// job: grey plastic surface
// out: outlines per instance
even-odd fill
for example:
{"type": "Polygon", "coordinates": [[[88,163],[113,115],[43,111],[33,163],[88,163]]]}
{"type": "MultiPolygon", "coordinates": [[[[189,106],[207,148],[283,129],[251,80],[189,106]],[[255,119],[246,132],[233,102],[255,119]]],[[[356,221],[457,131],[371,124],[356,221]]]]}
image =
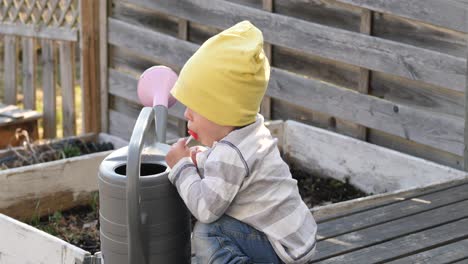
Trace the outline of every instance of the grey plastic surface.
{"type": "Polygon", "coordinates": [[[160,105],[156,105],[155,107],[154,105],[154,109],[156,120],[156,134],[157,142],[164,143],[166,143],[166,133],[167,123],[168,109],[164,106],[160,105]]]}
{"type": "Polygon", "coordinates": [[[101,164],[99,172],[101,252],[105,263],[121,264],[132,263],[190,263],[190,214],[175,188],[168,179],[169,170],[165,161],[165,157],[170,148],[168,145],[155,142],[155,110],[150,107],[143,108],[137,121],[128,147],[121,148],[111,153],[101,164]]]}
{"type": "Polygon", "coordinates": [[[144,145],[145,135],[148,137],[151,123],[154,118],[154,110],[148,107],[144,107],[140,113],[134,128],[129,144],[128,151],[126,172],[127,178],[127,210],[128,230],[127,234],[129,239],[128,249],[129,247],[128,257],[129,263],[147,263],[147,254],[144,250],[142,238],[143,237],[141,229],[140,218],[141,215],[139,202],[140,196],[140,190],[139,186],[141,153],[144,145]]]}

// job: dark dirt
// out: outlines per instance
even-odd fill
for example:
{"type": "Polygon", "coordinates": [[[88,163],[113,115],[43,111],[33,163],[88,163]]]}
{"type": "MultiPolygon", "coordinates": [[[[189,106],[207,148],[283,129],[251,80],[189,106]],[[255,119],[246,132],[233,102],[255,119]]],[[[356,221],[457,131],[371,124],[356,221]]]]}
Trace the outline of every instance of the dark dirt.
{"type": "MultiPolygon", "coordinates": [[[[92,253],[93,254],[100,250],[98,211],[98,200],[97,195],[90,206],[78,207],[68,211],[61,212],[57,212],[51,216],[45,217],[36,223],[31,224],[66,241],[92,253]]],[[[301,171],[292,169],[293,177],[298,180],[299,189],[300,193],[308,207],[323,205],[352,199],[366,196],[366,194],[358,190],[349,184],[335,180],[311,176],[301,171]]]]}
{"type": "Polygon", "coordinates": [[[50,143],[36,144],[25,141],[23,143],[23,147],[19,148],[10,148],[7,152],[0,154],[0,170],[3,169],[15,168],[35,164],[53,161],[88,154],[114,149],[113,144],[108,142],[96,143],[98,142],[87,142],[77,138],[74,138],[50,143]]]}
{"type": "MultiPolygon", "coordinates": [[[[64,240],[83,249],[88,251],[93,254],[100,250],[98,211],[98,193],[96,192],[92,200],[88,206],[84,206],[76,207],[70,210],[60,212],[58,211],[51,215],[40,218],[34,217],[28,224],[64,240]]],[[[107,142],[99,143],[88,141],[84,141],[78,138],[74,138],[51,143],[39,144],[32,144],[28,142],[21,148],[11,149],[0,157],[0,165],[1,169],[14,168],[33,164],[46,162],[78,156],[110,150],[114,149],[113,144],[107,142]]]]}
{"type": "Polygon", "coordinates": [[[79,247],[93,254],[98,251],[100,251],[99,230],[98,211],[96,206],[88,205],[90,206],[81,206],[73,208],[73,209],[61,212],[56,212],[52,215],[47,216],[37,220],[32,220],[30,224],[41,230],[79,247]]]}
{"type": "Polygon", "coordinates": [[[344,182],[329,178],[317,177],[296,169],[292,168],[291,172],[294,178],[298,181],[299,191],[303,200],[309,208],[325,205],[367,196],[368,194],[365,193],[352,186],[348,181],[344,182]]]}

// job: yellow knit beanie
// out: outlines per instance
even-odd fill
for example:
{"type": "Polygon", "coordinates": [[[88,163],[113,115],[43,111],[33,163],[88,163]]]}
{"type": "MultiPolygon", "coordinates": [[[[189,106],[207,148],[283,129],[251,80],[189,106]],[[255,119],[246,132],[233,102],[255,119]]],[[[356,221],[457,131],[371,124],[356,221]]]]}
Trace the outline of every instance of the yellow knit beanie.
{"type": "Polygon", "coordinates": [[[263,50],[263,37],[261,31],[248,21],[243,21],[223,31],[207,40],[193,55],[186,63],[182,69],[176,83],[171,92],[174,97],[183,104],[216,124],[234,126],[243,126],[254,122],[267,87],[270,74],[270,66],[263,50]]]}

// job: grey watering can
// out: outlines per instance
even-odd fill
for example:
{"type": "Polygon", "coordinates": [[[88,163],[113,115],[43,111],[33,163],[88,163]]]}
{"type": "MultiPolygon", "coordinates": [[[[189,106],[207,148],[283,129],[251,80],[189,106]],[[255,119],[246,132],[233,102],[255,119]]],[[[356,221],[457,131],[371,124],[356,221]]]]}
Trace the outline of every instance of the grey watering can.
{"type": "MultiPolygon", "coordinates": [[[[168,179],[169,169],[165,161],[165,157],[171,146],[165,144],[165,132],[167,117],[167,104],[149,103],[141,99],[140,89],[145,89],[150,86],[156,86],[158,90],[172,88],[174,80],[161,84],[157,80],[163,80],[169,69],[164,67],[152,67],[141,76],[138,87],[140,99],[144,105],[153,105],[142,109],[136,122],[128,147],[121,148],[113,152],[103,160],[99,168],[100,232],[102,259],[105,264],[176,264],[190,263],[190,214],[175,188],[168,179]]],[[[166,102],[170,101],[169,93],[163,92],[166,102]]],[[[157,95],[161,96],[161,92],[153,92],[157,95]]]]}

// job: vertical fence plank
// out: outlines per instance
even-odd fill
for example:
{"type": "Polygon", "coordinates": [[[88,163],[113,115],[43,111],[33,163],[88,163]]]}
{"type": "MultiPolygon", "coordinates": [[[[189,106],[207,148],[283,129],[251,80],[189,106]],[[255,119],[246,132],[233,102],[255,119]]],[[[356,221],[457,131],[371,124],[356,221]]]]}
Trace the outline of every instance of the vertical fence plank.
{"type": "MultiPolygon", "coordinates": [[[[189,22],[186,20],[182,20],[182,19],[178,21],[178,37],[181,39],[186,40],[188,39],[189,31],[189,22]]],[[[186,120],[180,119],[178,119],[178,121],[177,125],[178,131],[177,132],[179,136],[183,137],[187,135],[187,124],[186,120]]]]}
{"type": "Polygon", "coordinates": [[[17,80],[16,76],[17,72],[17,56],[16,41],[16,37],[8,35],[4,37],[4,54],[5,58],[4,62],[5,70],[4,103],[8,104],[17,105],[17,80]]]}
{"type": "MultiPolygon", "coordinates": [[[[265,96],[262,101],[260,109],[260,112],[267,120],[271,119],[271,99],[269,96],[265,96]]],[[[270,44],[266,43],[264,45],[264,50],[266,55],[269,60],[271,65],[273,65],[272,56],[272,47],[270,44]]],[[[273,0],[263,0],[262,3],[263,9],[270,12],[273,12],[273,4],[274,6],[273,0]]]]}
{"type": "MultiPolygon", "coordinates": [[[[465,171],[468,171],[468,36],[467,36],[465,41],[466,45],[466,51],[465,56],[467,60],[466,61],[467,69],[466,67],[465,78],[465,89],[464,93],[465,97],[465,106],[464,127],[464,162],[463,167],[465,171]]],[[[468,15],[466,12],[465,15],[465,27],[468,28],[468,15]]]]}
{"type": "MultiPolygon", "coordinates": [[[[362,9],[361,14],[360,32],[364,34],[371,35],[372,33],[372,21],[373,11],[366,9],[362,9]]],[[[370,71],[364,68],[360,68],[360,76],[358,86],[358,90],[360,93],[367,94],[369,93],[370,71]]],[[[358,124],[357,138],[362,140],[367,141],[367,136],[368,132],[366,127],[358,124]]]]}
{"type": "Polygon", "coordinates": [[[81,56],[80,60],[81,64],[81,79],[83,110],[84,110],[83,117],[84,132],[100,132],[101,127],[100,116],[101,118],[99,72],[100,68],[99,45],[99,1],[91,0],[81,0],[80,3],[80,44],[81,56]]]}
{"type": "Polygon", "coordinates": [[[100,0],[99,13],[99,26],[100,34],[99,32],[100,62],[100,86],[101,114],[101,131],[108,132],[108,106],[109,108],[108,99],[108,52],[107,27],[108,5],[108,0],[100,0]]]}
{"type": "Polygon", "coordinates": [[[22,72],[23,82],[22,80],[23,85],[24,105],[25,108],[35,110],[36,106],[35,81],[35,67],[36,63],[35,42],[33,38],[28,38],[24,37],[22,40],[22,72]]]}
{"type": "Polygon", "coordinates": [[[73,43],[71,42],[60,41],[59,44],[60,78],[62,94],[62,113],[63,135],[65,137],[71,136],[76,134],[76,127],[75,104],[74,81],[74,73],[73,75],[74,68],[73,43]]]}
{"type": "Polygon", "coordinates": [[[43,114],[44,138],[56,138],[56,93],[55,89],[54,60],[53,40],[41,39],[42,52],[42,61],[43,101],[43,114]]]}
{"type": "Polygon", "coordinates": [[[178,22],[178,36],[180,39],[187,40],[188,38],[188,34],[189,22],[186,20],[180,19],[178,22]]]}

